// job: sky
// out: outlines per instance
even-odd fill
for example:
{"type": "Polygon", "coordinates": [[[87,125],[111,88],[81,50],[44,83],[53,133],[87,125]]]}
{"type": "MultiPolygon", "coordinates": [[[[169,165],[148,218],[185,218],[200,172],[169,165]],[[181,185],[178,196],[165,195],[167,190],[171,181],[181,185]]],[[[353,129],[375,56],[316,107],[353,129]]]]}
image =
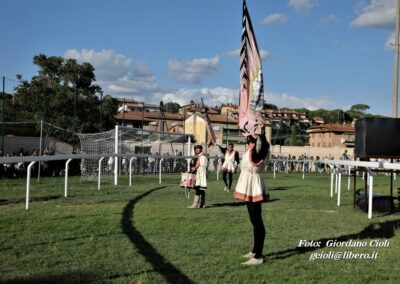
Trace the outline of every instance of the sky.
{"type": "MultiPolygon", "coordinates": [[[[21,74],[23,79],[30,80],[39,70],[32,62],[34,56],[40,54],[76,59],[80,62],[89,62],[95,67],[96,83],[102,87],[104,94],[156,104],[160,102],[176,102],[183,105],[191,101],[200,102],[202,97],[208,106],[239,102],[239,51],[241,43],[242,0],[13,0],[0,0],[1,17],[0,76],[5,78],[5,90],[10,93],[18,83],[15,74],[21,74]]],[[[393,43],[396,18],[396,0],[246,0],[262,59],[265,101],[280,108],[337,109],[349,110],[352,105],[361,103],[370,106],[369,113],[391,116],[394,63],[393,43]]]]}

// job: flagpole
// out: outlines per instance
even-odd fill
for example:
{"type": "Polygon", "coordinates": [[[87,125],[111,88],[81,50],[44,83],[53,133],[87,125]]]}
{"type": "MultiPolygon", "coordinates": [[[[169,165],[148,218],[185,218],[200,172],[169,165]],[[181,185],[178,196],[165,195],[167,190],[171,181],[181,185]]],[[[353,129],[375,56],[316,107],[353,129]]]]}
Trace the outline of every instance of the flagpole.
{"type": "Polygon", "coordinates": [[[397,119],[398,115],[398,80],[399,58],[399,40],[400,18],[400,0],[397,0],[397,4],[396,23],[395,39],[394,48],[394,71],[393,88],[392,109],[392,117],[397,119]]]}

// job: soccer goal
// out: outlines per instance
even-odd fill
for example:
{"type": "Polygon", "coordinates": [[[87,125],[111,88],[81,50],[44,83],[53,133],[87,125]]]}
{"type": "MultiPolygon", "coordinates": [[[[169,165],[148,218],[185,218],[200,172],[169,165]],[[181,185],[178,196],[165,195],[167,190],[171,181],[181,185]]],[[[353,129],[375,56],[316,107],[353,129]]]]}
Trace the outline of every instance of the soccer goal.
{"type": "Polygon", "coordinates": [[[134,174],[152,173],[157,173],[161,170],[165,172],[176,172],[184,170],[186,166],[186,159],[178,157],[181,156],[190,156],[190,144],[192,140],[190,135],[155,131],[137,128],[120,126],[116,126],[115,129],[106,132],[87,134],[78,134],[80,141],[82,154],[120,154],[117,156],[104,159],[82,159],[81,164],[81,176],[90,179],[96,179],[100,168],[102,177],[104,178],[119,174],[124,174],[128,172],[129,162],[132,165],[134,174]],[[163,158],[163,169],[160,169],[159,161],[163,158]]]}

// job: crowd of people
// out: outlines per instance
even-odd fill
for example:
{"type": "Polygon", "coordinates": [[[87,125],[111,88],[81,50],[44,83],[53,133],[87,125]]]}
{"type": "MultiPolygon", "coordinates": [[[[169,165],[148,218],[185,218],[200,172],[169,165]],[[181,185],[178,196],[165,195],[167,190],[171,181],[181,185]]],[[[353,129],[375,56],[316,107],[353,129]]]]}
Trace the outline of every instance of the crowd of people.
{"type": "MultiPolygon", "coordinates": [[[[32,175],[37,175],[40,168],[40,176],[59,176],[63,174],[64,167],[65,161],[42,161],[34,164],[31,169],[32,175]]],[[[29,162],[18,162],[16,163],[4,163],[0,168],[0,176],[4,178],[12,179],[25,178],[27,169],[29,162]]],[[[41,154],[45,156],[53,155],[55,154],[54,150],[50,147],[46,147],[42,153],[36,148],[32,150],[24,150],[24,148],[20,148],[20,150],[16,152],[6,153],[4,157],[13,157],[34,156],[38,156],[41,154]]],[[[71,175],[76,175],[80,174],[79,169],[79,162],[72,162],[70,166],[71,175]]]]}

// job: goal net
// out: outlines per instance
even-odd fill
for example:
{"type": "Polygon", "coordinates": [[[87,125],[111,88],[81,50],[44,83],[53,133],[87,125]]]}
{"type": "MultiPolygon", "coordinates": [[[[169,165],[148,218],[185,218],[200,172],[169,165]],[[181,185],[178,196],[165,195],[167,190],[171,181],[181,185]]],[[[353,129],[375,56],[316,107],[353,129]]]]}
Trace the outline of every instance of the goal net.
{"type": "MultiPolygon", "coordinates": [[[[101,163],[101,177],[108,177],[114,174],[116,167],[119,174],[127,173],[129,169],[129,162],[132,157],[133,173],[139,174],[142,173],[154,173],[159,172],[158,163],[160,156],[164,156],[166,161],[174,164],[165,168],[169,169],[184,168],[184,159],[179,160],[175,157],[188,155],[187,144],[189,135],[155,131],[129,127],[118,126],[114,129],[106,132],[89,134],[78,134],[81,146],[81,153],[88,154],[127,154],[127,156],[117,158],[111,157],[104,158],[101,163]]],[[[92,159],[83,159],[81,162],[81,176],[90,179],[97,178],[99,167],[99,159],[94,158],[92,159]]]]}

